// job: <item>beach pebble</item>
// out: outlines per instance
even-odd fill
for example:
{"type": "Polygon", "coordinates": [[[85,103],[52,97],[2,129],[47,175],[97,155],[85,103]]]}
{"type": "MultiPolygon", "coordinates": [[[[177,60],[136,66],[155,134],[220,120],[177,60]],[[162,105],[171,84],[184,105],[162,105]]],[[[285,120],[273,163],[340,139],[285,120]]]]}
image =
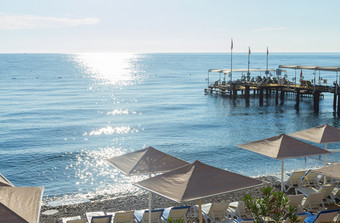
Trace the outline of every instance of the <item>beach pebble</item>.
{"type": "Polygon", "coordinates": [[[53,215],[54,215],[58,213],[59,211],[54,209],[50,209],[52,210],[49,210],[42,212],[42,215],[48,215],[46,216],[53,215]]]}

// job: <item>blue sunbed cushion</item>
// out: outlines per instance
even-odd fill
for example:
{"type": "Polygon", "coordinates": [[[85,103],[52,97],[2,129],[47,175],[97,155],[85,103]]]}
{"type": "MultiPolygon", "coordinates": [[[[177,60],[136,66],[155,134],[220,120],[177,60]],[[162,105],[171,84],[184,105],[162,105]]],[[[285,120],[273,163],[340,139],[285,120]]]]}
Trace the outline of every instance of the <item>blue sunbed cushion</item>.
{"type": "Polygon", "coordinates": [[[315,222],[316,219],[321,215],[327,213],[334,212],[338,212],[340,209],[336,209],[332,210],[328,210],[322,211],[320,212],[316,215],[309,213],[309,216],[308,214],[304,221],[306,223],[311,223],[315,222]]]}

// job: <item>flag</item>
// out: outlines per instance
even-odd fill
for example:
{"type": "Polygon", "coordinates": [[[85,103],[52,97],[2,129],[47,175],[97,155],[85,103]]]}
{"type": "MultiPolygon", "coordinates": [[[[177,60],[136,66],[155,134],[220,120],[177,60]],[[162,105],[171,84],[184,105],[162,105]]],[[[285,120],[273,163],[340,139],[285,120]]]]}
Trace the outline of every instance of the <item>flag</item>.
{"type": "Polygon", "coordinates": [[[268,46],[267,48],[267,57],[269,55],[268,46]]]}
{"type": "Polygon", "coordinates": [[[251,51],[249,46],[249,57],[251,55],[251,51]]]}
{"type": "Polygon", "coordinates": [[[233,39],[231,39],[231,50],[233,50],[233,39]]]}
{"type": "Polygon", "coordinates": [[[301,78],[303,74],[302,69],[300,73],[300,78],[301,78]]]}

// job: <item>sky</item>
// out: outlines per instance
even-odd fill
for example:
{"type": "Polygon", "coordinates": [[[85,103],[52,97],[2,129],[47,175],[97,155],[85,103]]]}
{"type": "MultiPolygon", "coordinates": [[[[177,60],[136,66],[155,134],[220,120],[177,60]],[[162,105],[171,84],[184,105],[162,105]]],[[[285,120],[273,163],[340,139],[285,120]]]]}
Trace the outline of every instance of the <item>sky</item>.
{"type": "Polygon", "coordinates": [[[0,53],[69,53],[134,52],[143,53],[190,52],[230,52],[231,38],[234,44],[233,52],[247,52],[249,46],[252,52],[265,52],[268,45],[270,52],[340,52],[340,17],[338,11],[340,7],[340,1],[336,0],[293,0],[278,1],[260,0],[29,0],[0,0],[0,53]]]}

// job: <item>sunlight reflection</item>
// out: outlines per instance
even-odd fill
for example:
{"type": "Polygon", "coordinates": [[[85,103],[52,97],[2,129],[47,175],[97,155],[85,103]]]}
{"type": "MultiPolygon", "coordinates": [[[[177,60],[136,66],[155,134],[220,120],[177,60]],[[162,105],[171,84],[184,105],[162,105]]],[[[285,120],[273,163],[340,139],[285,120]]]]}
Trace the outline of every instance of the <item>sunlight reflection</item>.
{"type": "Polygon", "coordinates": [[[115,133],[118,134],[124,134],[138,132],[138,130],[136,129],[132,129],[128,126],[124,126],[118,127],[113,128],[112,126],[106,126],[108,127],[99,128],[101,129],[94,130],[89,133],[86,132],[82,135],[85,136],[90,135],[88,136],[96,135],[94,136],[103,135],[111,135],[115,133]]]}
{"type": "MultiPolygon", "coordinates": [[[[78,193],[55,195],[45,197],[44,202],[56,205],[82,203],[94,199],[107,199],[129,195],[133,194],[137,196],[146,192],[133,185],[133,183],[147,178],[147,176],[126,176],[115,168],[106,163],[104,160],[116,156],[121,155],[130,151],[129,149],[110,147],[100,148],[94,151],[84,150],[75,156],[76,160],[68,165],[65,169],[64,175],[69,179],[71,173],[77,180],[74,186],[78,189],[78,193]]],[[[68,156],[73,153],[68,153],[62,156],[68,156]]]]}
{"type": "Polygon", "coordinates": [[[127,53],[89,53],[87,54],[76,54],[74,59],[82,68],[87,73],[97,80],[102,84],[109,85],[114,85],[118,87],[122,86],[131,85],[135,81],[139,79],[139,77],[134,69],[133,62],[139,57],[135,54],[127,53]]]}

